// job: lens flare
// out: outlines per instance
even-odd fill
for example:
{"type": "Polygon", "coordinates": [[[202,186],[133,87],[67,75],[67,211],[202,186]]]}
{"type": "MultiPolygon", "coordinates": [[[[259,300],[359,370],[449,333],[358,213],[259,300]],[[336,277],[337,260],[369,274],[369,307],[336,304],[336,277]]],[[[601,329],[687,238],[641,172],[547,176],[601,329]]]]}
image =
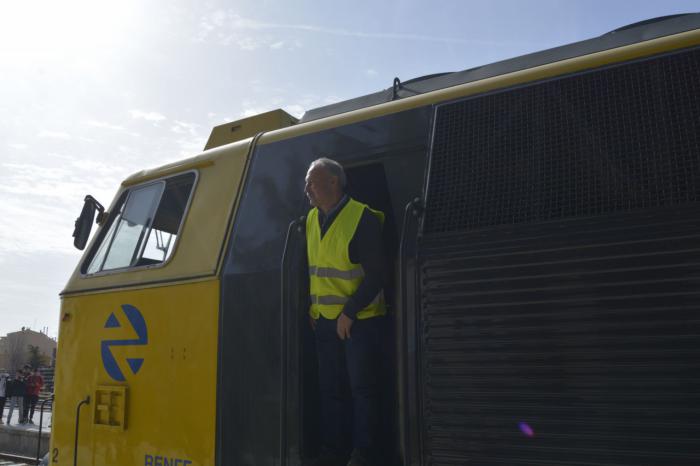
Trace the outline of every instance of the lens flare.
{"type": "Polygon", "coordinates": [[[527,423],[523,422],[519,422],[518,426],[519,426],[520,431],[527,437],[531,438],[535,436],[535,432],[534,431],[527,423]]]}

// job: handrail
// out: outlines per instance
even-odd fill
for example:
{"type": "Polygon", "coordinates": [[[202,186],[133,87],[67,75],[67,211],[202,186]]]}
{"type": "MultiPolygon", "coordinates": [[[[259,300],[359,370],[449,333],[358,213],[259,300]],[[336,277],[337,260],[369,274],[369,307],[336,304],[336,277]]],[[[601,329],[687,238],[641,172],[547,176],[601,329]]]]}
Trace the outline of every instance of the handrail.
{"type": "MultiPolygon", "coordinates": [[[[407,286],[406,281],[407,270],[406,258],[408,254],[408,230],[412,219],[417,219],[422,215],[423,209],[423,204],[421,199],[417,197],[406,205],[404,213],[399,249],[399,274],[398,281],[400,292],[400,304],[403,309],[400,329],[402,342],[405,347],[408,343],[409,330],[408,315],[406,308],[408,300],[407,286]]],[[[404,464],[409,465],[413,456],[410,450],[411,442],[411,427],[408,422],[403,424],[403,442],[404,464]]],[[[408,380],[409,368],[408,356],[409,352],[406,350],[402,361],[403,371],[403,379],[401,386],[404,402],[409,410],[408,406],[409,392],[408,380]]]]}
{"type": "Polygon", "coordinates": [[[53,403],[54,395],[52,394],[51,396],[43,400],[40,406],[40,418],[37,442],[36,457],[37,461],[41,460],[40,454],[41,448],[41,437],[43,425],[43,418],[44,408],[47,402],[53,403]]]}
{"type": "Polygon", "coordinates": [[[79,402],[76,409],[75,437],[74,446],[74,457],[73,466],[77,466],[78,439],[79,427],[79,422],[80,410],[83,405],[88,405],[90,402],[90,396],[88,395],[85,399],[79,402]]]}
{"type": "Polygon", "coordinates": [[[287,280],[288,276],[287,271],[287,262],[290,240],[294,231],[301,232],[302,227],[305,223],[305,216],[293,221],[289,224],[285,241],[281,260],[280,289],[280,364],[280,426],[279,437],[280,459],[280,466],[285,466],[287,461],[287,437],[286,433],[287,421],[287,332],[287,280]]]}

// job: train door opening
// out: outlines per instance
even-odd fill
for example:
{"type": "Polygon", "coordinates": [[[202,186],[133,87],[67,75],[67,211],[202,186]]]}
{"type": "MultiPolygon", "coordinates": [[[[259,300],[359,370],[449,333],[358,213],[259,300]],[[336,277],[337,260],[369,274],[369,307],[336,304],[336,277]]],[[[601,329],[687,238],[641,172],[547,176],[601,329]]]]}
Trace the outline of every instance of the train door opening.
{"type": "MultiPolygon", "coordinates": [[[[347,192],[354,199],[384,213],[385,217],[383,236],[386,275],[384,290],[387,307],[387,315],[384,319],[382,354],[377,355],[380,393],[379,437],[377,441],[378,447],[376,453],[378,464],[393,465],[398,462],[398,419],[396,355],[395,347],[396,281],[395,266],[397,257],[398,241],[397,223],[384,165],[381,161],[372,163],[345,167],[348,180],[347,192]]],[[[302,458],[311,458],[317,455],[320,445],[320,421],[317,359],[314,336],[309,324],[305,305],[301,306],[299,319],[301,340],[300,415],[300,446],[302,458]]]]}

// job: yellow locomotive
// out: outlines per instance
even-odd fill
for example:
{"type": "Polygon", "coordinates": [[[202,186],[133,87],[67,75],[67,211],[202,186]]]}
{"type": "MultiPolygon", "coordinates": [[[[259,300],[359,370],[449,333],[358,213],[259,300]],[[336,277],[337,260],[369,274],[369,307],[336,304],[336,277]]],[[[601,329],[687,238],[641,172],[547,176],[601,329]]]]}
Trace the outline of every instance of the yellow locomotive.
{"type": "Polygon", "coordinates": [[[387,337],[383,429],[385,465],[675,465],[700,463],[698,441],[700,328],[696,314],[700,298],[700,14],[655,19],[626,27],[597,38],[468,70],[401,82],[380,92],[308,111],[300,121],[279,110],[214,128],[203,153],[179,162],[137,173],[125,180],[107,210],[89,196],[76,226],[75,243],[86,251],[63,291],[49,465],[99,466],[298,466],[316,453],[318,434],[313,340],[305,323],[305,278],[301,272],[304,216],[309,209],[302,190],[308,163],[320,156],[331,156],[346,166],[351,196],[386,213],[385,237],[392,273],[386,292],[392,331],[387,337]],[[85,249],[96,210],[99,229],[85,249]]]}

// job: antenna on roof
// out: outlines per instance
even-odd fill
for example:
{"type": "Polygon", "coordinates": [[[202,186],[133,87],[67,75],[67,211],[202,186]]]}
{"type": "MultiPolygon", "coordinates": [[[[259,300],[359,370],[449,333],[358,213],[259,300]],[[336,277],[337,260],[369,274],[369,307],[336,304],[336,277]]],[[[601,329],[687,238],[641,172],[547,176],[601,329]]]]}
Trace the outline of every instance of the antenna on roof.
{"type": "Polygon", "coordinates": [[[398,92],[402,87],[401,80],[397,77],[395,77],[393,81],[393,95],[392,100],[396,100],[398,97],[398,92]]]}

